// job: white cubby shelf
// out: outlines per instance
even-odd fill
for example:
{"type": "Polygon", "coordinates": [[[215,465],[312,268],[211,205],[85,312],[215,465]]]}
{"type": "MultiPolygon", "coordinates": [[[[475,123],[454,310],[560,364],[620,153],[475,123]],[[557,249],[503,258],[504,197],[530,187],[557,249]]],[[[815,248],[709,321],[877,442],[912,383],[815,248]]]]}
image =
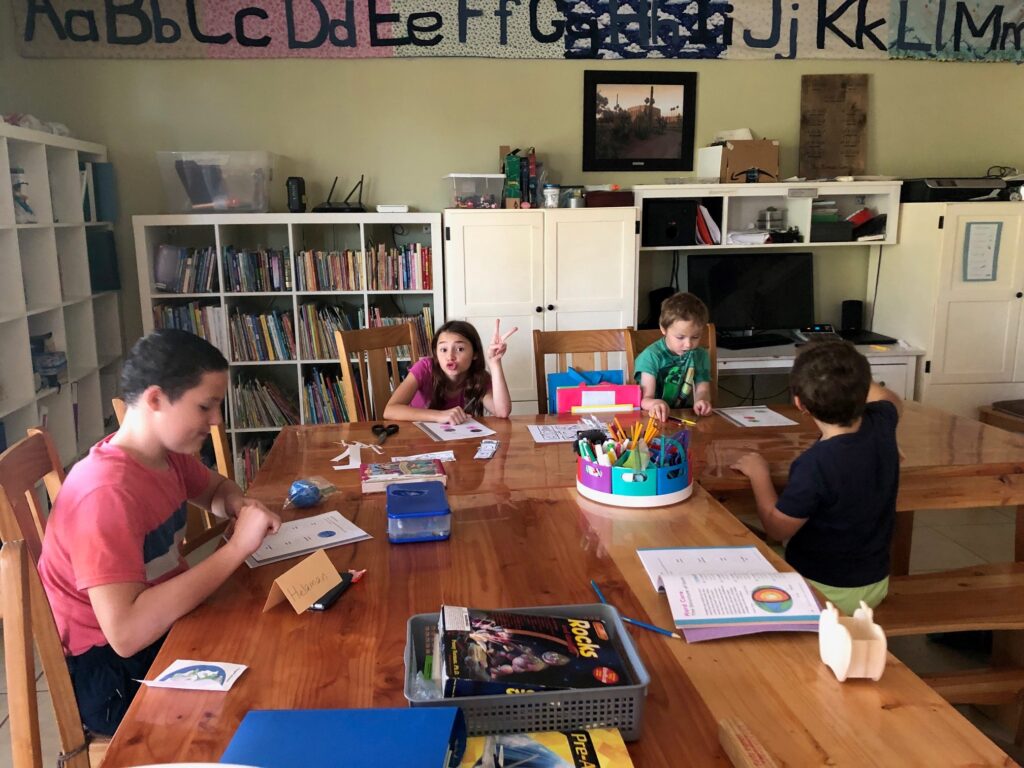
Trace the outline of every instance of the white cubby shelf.
{"type": "Polygon", "coordinates": [[[110,398],[117,395],[120,362],[123,354],[119,291],[92,292],[86,240],[86,227],[111,227],[111,222],[85,220],[81,164],[107,161],[107,149],[101,145],[0,123],[0,162],[6,175],[0,187],[0,425],[3,447],[21,440],[28,428],[44,425],[53,438],[62,462],[69,467],[113,426],[110,398]],[[67,354],[68,368],[58,387],[38,387],[33,373],[30,336],[50,332],[55,349],[67,354]],[[17,224],[9,168],[21,168],[36,222],[17,224]]]}

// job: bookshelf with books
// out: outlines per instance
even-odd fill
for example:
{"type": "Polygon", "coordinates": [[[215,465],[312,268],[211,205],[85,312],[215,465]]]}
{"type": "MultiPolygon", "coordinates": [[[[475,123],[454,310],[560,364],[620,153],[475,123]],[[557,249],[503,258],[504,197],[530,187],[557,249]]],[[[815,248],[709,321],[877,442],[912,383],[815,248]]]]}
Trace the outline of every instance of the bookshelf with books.
{"type": "Polygon", "coordinates": [[[251,478],[280,428],[287,423],[315,424],[348,420],[340,393],[340,366],[333,331],[412,322],[416,329],[416,351],[402,350],[403,358],[427,353],[433,327],[444,319],[441,215],[436,213],[367,214],[227,214],[136,216],[133,220],[144,331],[173,326],[198,334],[215,344],[230,362],[230,384],[227,401],[228,427],[238,478],[251,478]]]}
{"type": "Polygon", "coordinates": [[[92,172],[102,166],[104,178],[110,180],[106,148],[98,144],[14,126],[0,121],[0,166],[10,181],[0,185],[0,450],[24,438],[27,428],[43,425],[50,431],[62,463],[67,467],[82,455],[112,427],[110,397],[115,395],[123,351],[119,291],[103,289],[102,284],[117,285],[91,246],[93,235],[110,235],[112,223],[95,217],[95,210],[109,218],[116,214],[110,205],[113,189],[105,183],[98,187],[92,172]]]}

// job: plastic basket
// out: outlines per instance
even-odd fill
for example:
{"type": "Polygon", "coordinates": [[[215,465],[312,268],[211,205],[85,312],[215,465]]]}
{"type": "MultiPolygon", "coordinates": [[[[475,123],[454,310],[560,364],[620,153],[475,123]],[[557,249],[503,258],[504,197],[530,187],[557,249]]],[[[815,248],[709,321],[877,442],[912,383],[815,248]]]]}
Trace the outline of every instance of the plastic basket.
{"type": "Polygon", "coordinates": [[[459,706],[464,713],[469,735],[481,735],[547,731],[563,731],[583,728],[618,727],[625,741],[636,741],[640,735],[645,700],[650,678],[616,608],[603,604],[582,604],[500,609],[522,613],[547,614],[572,618],[598,619],[604,622],[614,646],[621,655],[632,683],[612,688],[571,690],[437,699],[414,699],[409,692],[416,675],[415,638],[420,637],[427,626],[438,623],[439,614],[417,614],[408,619],[407,630],[405,695],[411,706],[459,706]]]}

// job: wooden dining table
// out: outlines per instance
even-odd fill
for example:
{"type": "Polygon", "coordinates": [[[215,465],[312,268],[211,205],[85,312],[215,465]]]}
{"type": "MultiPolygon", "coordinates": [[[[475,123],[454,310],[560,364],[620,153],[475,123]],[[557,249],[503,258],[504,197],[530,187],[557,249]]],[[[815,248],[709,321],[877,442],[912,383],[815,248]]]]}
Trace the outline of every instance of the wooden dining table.
{"type": "MultiPolygon", "coordinates": [[[[177,659],[236,662],[250,667],[227,694],[143,688],[111,742],[107,766],[219,759],[246,711],[262,708],[404,707],[406,623],[413,614],[437,611],[442,603],[487,608],[593,603],[592,578],[623,615],[667,627],[673,623],[666,599],[655,591],[635,551],[640,547],[754,544],[781,570],[789,567],[699,485],[686,502],[662,508],[628,509],[605,506],[581,497],[575,489],[575,461],[569,444],[537,445],[528,433],[527,424],[574,418],[533,416],[485,420],[501,444],[492,460],[473,459],[479,441],[434,443],[410,423],[384,443],[385,457],[452,449],[457,459],[445,465],[454,524],[448,542],[388,544],[383,494],[361,494],[357,470],[334,471],[331,462],[342,440],[374,441],[368,424],[284,428],[249,493],[279,510],[292,480],[321,475],[339,488],[314,509],[284,511],[285,519],[336,509],[374,538],[326,551],[338,569],[367,568],[367,576],[327,612],[296,614],[286,603],[262,612],[271,583],[296,560],[239,571],[200,607],[175,623],[152,669],[157,672],[177,659]]],[[[717,735],[720,720],[739,720],[777,765],[886,765],[1001,766],[1015,763],[891,654],[881,681],[850,680],[842,684],[820,660],[816,634],[771,633],[692,644],[633,627],[630,632],[651,678],[644,708],[641,737],[628,747],[637,768],[729,765],[717,735]]],[[[727,441],[751,440],[742,433],[732,434],[713,419],[702,419],[694,435],[695,476],[732,481],[722,464],[727,441]]],[[[795,451],[808,439],[806,424],[779,436],[777,449],[795,451]]],[[[933,445],[918,452],[907,443],[908,455],[940,454],[933,445]]],[[[339,766],[345,766],[343,743],[338,745],[339,766]]]]}

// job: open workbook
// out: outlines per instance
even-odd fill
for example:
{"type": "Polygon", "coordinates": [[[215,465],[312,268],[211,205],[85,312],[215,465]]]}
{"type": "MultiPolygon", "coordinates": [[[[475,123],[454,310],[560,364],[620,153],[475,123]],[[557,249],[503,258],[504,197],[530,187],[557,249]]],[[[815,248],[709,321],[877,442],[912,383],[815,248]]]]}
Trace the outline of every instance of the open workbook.
{"type": "Polygon", "coordinates": [[[817,631],[820,608],[812,590],[803,578],[796,572],[778,572],[755,546],[687,547],[638,550],[638,554],[655,588],[665,592],[676,626],[690,642],[770,631],[817,631]]]}

